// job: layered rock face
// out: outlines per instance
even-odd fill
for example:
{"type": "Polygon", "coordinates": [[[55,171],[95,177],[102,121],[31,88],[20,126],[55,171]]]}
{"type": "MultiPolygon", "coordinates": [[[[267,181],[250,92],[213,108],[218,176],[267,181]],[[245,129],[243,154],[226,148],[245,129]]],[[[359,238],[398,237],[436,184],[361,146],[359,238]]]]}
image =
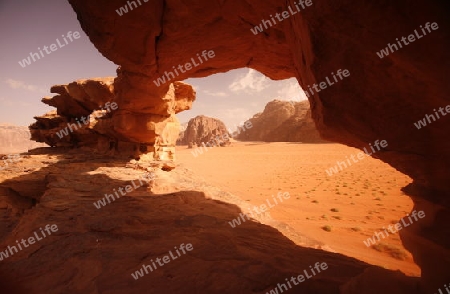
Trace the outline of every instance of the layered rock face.
{"type": "Polygon", "coordinates": [[[314,143],[327,142],[321,138],[311,117],[310,105],[308,101],[296,102],[292,102],[275,100],[268,103],[262,113],[258,113],[249,120],[253,126],[252,128],[239,134],[235,139],[246,141],[284,142],[297,142],[314,143]]]}
{"type": "MultiPolygon", "coordinates": [[[[232,138],[228,131],[224,123],[217,119],[201,115],[190,120],[185,131],[181,133],[180,137],[177,142],[177,144],[182,145],[195,145],[199,146],[203,143],[214,142],[218,136],[222,141],[223,135],[228,135],[225,137],[232,138]]],[[[221,146],[229,145],[229,140],[224,140],[218,144],[221,146]]]]}
{"type": "Polygon", "coordinates": [[[437,218],[427,224],[433,229],[414,231],[408,228],[402,231],[403,241],[423,270],[422,285],[425,292],[431,293],[449,281],[450,244],[440,237],[450,230],[447,219],[449,214],[450,142],[447,138],[450,131],[449,116],[443,117],[419,130],[414,127],[414,123],[449,103],[450,85],[445,78],[450,64],[447,56],[450,46],[448,15],[449,1],[420,2],[396,1],[371,2],[343,0],[336,2],[312,1],[312,6],[304,8],[302,12],[289,15],[288,6],[295,9],[296,0],[278,1],[235,0],[223,1],[150,1],[122,16],[114,11],[126,3],[121,0],[99,0],[94,3],[81,0],[69,0],[77,14],[83,28],[102,55],[122,66],[115,84],[117,102],[122,108],[112,115],[114,129],[125,137],[144,142],[151,132],[141,128],[134,134],[129,128],[151,122],[154,114],[170,114],[170,108],[162,97],[170,90],[168,82],[158,86],[154,81],[163,75],[174,80],[182,80],[189,77],[201,77],[242,67],[254,68],[272,79],[296,78],[304,89],[324,81],[339,69],[350,71],[350,77],[310,95],[312,116],[323,138],[362,149],[375,140],[386,140],[389,144],[387,150],[373,155],[413,178],[415,185],[408,192],[417,194],[416,209],[422,209],[421,196],[436,203],[437,218]],[[416,29],[421,37],[408,45],[398,46],[398,51],[391,50],[388,56],[381,58],[375,53],[404,36],[413,35],[416,29]],[[288,17],[264,29],[262,19],[268,21],[273,14],[288,12],[288,17]],[[440,28],[425,36],[419,27],[428,22],[436,22],[440,28]],[[175,73],[174,69],[189,62],[196,58],[196,67],[175,73]],[[214,50],[214,58],[198,60],[203,51],[214,50]],[[261,24],[261,32],[254,34],[249,30],[261,24]],[[138,115],[142,124],[129,124],[138,115]]]}
{"type": "Polygon", "coordinates": [[[31,134],[27,127],[22,126],[4,125],[0,125],[0,154],[5,154],[18,153],[25,152],[31,149],[46,146],[45,144],[41,144],[30,140],[31,134]]]}
{"type": "Polygon", "coordinates": [[[57,109],[40,116],[35,117],[36,122],[29,127],[33,140],[45,143],[53,147],[70,146],[82,146],[96,147],[99,141],[102,137],[100,127],[102,123],[108,121],[113,111],[117,110],[118,106],[114,101],[113,86],[114,78],[108,78],[76,81],[66,85],[56,85],[51,88],[51,92],[58,94],[52,97],[43,97],[42,102],[57,109]],[[109,110],[102,111],[102,107],[109,102],[109,110]],[[115,103],[113,108],[111,103],[115,103]]]}
{"type": "Polygon", "coordinates": [[[152,120],[148,122],[139,116],[115,116],[119,120],[124,120],[122,126],[128,128],[127,137],[123,137],[114,127],[113,114],[120,110],[120,105],[115,101],[114,86],[114,78],[101,78],[99,79],[81,80],[73,82],[67,85],[56,85],[51,88],[51,92],[59,94],[52,97],[45,97],[41,101],[57,109],[34,119],[38,120],[29,127],[33,140],[46,143],[51,146],[66,147],[85,147],[93,149],[101,153],[137,157],[144,153],[148,159],[165,160],[173,160],[175,143],[178,136],[179,126],[175,113],[190,108],[192,103],[195,99],[195,93],[192,87],[179,81],[170,85],[168,94],[163,98],[170,115],[153,115],[152,120]],[[147,134],[146,140],[132,139],[140,135],[136,133],[142,130],[147,134]]]}

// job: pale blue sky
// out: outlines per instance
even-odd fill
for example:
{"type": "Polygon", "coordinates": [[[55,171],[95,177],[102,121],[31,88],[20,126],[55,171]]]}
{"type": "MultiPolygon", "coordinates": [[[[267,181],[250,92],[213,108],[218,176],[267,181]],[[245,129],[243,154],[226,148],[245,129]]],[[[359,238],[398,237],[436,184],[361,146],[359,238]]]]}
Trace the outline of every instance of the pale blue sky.
{"type": "MultiPolygon", "coordinates": [[[[92,44],[82,30],[70,5],[65,0],[41,0],[37,1],[21,0],[0,0],[0,34],[2,41],[0,45],[0,122],[26,126],[34,122],[33,116],[41,115],[52,109],[40,102],[41,98],[52,93],[48,92],[52,85],[69,83],[78,79],[96,77],[115,76],[117,66],[102,56],[92,44]],[[18,62],[29,56],[30,52],[38,52],[38,47],[49,46],[58,38],[63,41],[61,36],[69,31],[80,32],[81,37],[77,39],[49,54],[44,53],[44,57],[23,68],[18,62]]],[[[297,100],[306,98],[298,96],[299,88],[295,79],[280,81],[273,81],[250,69],[240,69],[199,79],[189,79],[184,81],[193,85],[197,91],[197,99],[192,110],[177,115],[182,123],[199,114],[215,117],[223,121],[231,128],[255,114],[262,111],[266,103],[276,98],[284,100],[297,100]]]]}

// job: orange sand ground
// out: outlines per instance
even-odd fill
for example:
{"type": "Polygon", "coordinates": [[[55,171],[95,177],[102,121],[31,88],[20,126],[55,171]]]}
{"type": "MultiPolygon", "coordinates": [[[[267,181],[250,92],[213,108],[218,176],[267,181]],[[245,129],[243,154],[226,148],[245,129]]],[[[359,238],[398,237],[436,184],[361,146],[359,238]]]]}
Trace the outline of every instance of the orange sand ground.
{"type": "Polygon", "coordinates": [[[280,204],[270,209],[270,215],[275,219],[285,223],[301,234],[325,243],[335,251],[384,268],[401,271],[410,276],[420,276],[420,269],[413,261],[410,253],[403,247],[398,234],[392,235],[378,243],[393,245],[396,250],[407,255],[405,260],[399,260],[392,257],[389,252],[379,252],[364,245],[363,241],[390,224],[396,222],[410,212],[413,206],[413,201],[399,189],[411,182],[410,178],[379,160],[367,157],[335,175],[329,176],[325,170],[335,165],[337,160],[342,161],[348,156],[357,154],[360,150],[338,144],[265,143],[253,142],[236,142],[230,147],[210,149],[197,157],[192,156],[191,150],[184,146],[177,147],[177,162],[204,178],[206,182],[219,187],[234,194],[256,206],[266,203],[266,199],[270,199],[279,192],[289,192],[291,197],[280,204]],[[327,225],[331,226],[331,233],[321,229],[327,225]],[[339,212],[331,212],[334,207],[339,212]]]}

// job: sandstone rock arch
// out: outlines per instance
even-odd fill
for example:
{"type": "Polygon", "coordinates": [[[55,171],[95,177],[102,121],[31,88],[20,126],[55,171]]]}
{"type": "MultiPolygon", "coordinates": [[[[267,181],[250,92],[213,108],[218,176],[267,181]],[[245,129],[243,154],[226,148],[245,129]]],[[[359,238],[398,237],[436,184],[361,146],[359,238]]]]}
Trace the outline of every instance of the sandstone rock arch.
{"type": "Polygon", "coordinates": [[[448,200],[450,173],[450,142],[447,138],[450,130],[449,118],[444,118],[418,131],[412,124],[437,108],[450,104],[447,94],[450,90],[450,84],[444,79],[450,64],[446,54],[450,48],[448,13],[449,3],[444,1],[423,2],[397,1],[313,1],[313,5],[255,36],[250,30],[272,14],[286,10],[295,1],[217,0],[210,1],[170,0],[140,1],[141,5],[121,16],[115,11],[128,3],[122,0],[100,0],[93,2],[69,0],[76,12],[83,29],[100,52],[107,58],[120,65],[115,83],[116,98],[121,108],[113,118],[114,130],[126,138],[135,129],[132,135],[134,141],[145,141],[146,129],[142,126],[155,115],[170,117],[171,113],[163,100],[169,88],[169,82],[158,87],[153,81],[175,66],[184,64],[205,50],[214,50],[215,57],[184,73],[180,73],[173,80],[183,80],[189,77],[201,77],[242,67],[254,68],[274,80],[295,77],[304,88],[317,82],[339,69],[348,69],[351,74],[349,78],[309,98],[313,116],[319,131],[325,139],[360,148],[377,139],[389,141],[389,149],[374,155],[413,178],[415,185],[408,190],[410,194],[417,194],[416,208],[422,207],[421,197],[435,202],[435,212],[429,219],[429,225],[435,233],[424,234],[420,231],[406,231],[401,234],[405,246],[412,251],[423,272],[422,279],[425,292],[431,293],[447,282],[450,259],[448,238],[439,237],[439,233],[448,235],[448,200]],[[439,23],[439,29],[408,46],[381,59],[375,54],[397,38],[408,35],[427,22],[439,23]]]}

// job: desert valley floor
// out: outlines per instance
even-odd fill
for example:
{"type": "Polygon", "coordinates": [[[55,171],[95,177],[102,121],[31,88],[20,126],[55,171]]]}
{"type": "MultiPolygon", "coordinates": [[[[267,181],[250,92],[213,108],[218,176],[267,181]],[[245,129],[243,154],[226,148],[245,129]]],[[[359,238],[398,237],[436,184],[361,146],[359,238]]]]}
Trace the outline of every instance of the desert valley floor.
{"type": "Polygon", "coordinates": [[[363,241],[390,224],[394,224],[411,212],[414,203],[400,189],[411,182],[410,178],[377,159],[368,157],[331,176],[327,175],[326,170],[353,154],[357,154],[360,150],[338,144],[267,143],[259,142],[236,142],[230,147],[212,148],[196,157],[192,154],[193,149],[182,146],[177,147],[177,164],[191,170],[209,184],[216,186],[239,197],[253,206],[260,206],[279,192],[289,192],[291,197],[269,210],[270,216],[302,235],[324,244],[323,248],[392,270],[399,270],[410,276],[420,276],[420,269],[413,261],[411,255],[403,246],[398,233],[394,234],[378,242],[377,250],[366,247],[363,241]],[[332,231],[323,230],[324,225],[332,231]]]}
{"type": "Polygon", "coordinates": [[[369,248],[362,242],[384,227],[397,222],[413,209],[413,202],[401,190],[411,179],[378,160],[368,157],[330,177],[325,171],[359,150],[336,144],[234,142],[230,147],[212,148],[195,158],[192,154],[193,149],[182,146],[177,147],[176,168],[169,172],[155,166],[153,162],[136,161],[97,154],[87,149],[43,148],[32,150],[0,172],[0,210],[1,252],[21,238],[33,235],[36,230],[49,224],[57,224],[58,232],[0,262],[0,284],[6,281],[15,289],[8,293],[130,293],[157,293],[267,293],[287,277],[300,273],[318,261],[327,263],[330,268],[294,289],[291,293],[338,293],[339,289],[347,293],[417,293],[417,282],[421,272],[396,233],[378,242],[376,248],[369,248]],[[132,276],[146,264],[182,243],[192,243],[195,250],[153,272],[142,273],[143,277],[132,276]],[[229,224],[242,213],[273,199],[280,192],[291,195],[264,214],[255,214],[255,219],[233,227],[229,224]],[[155,179],[137,186],[124,196],[108,201],[103,198],[122,187],[134,185],[141,178],[152,173],[155,179]]]}

